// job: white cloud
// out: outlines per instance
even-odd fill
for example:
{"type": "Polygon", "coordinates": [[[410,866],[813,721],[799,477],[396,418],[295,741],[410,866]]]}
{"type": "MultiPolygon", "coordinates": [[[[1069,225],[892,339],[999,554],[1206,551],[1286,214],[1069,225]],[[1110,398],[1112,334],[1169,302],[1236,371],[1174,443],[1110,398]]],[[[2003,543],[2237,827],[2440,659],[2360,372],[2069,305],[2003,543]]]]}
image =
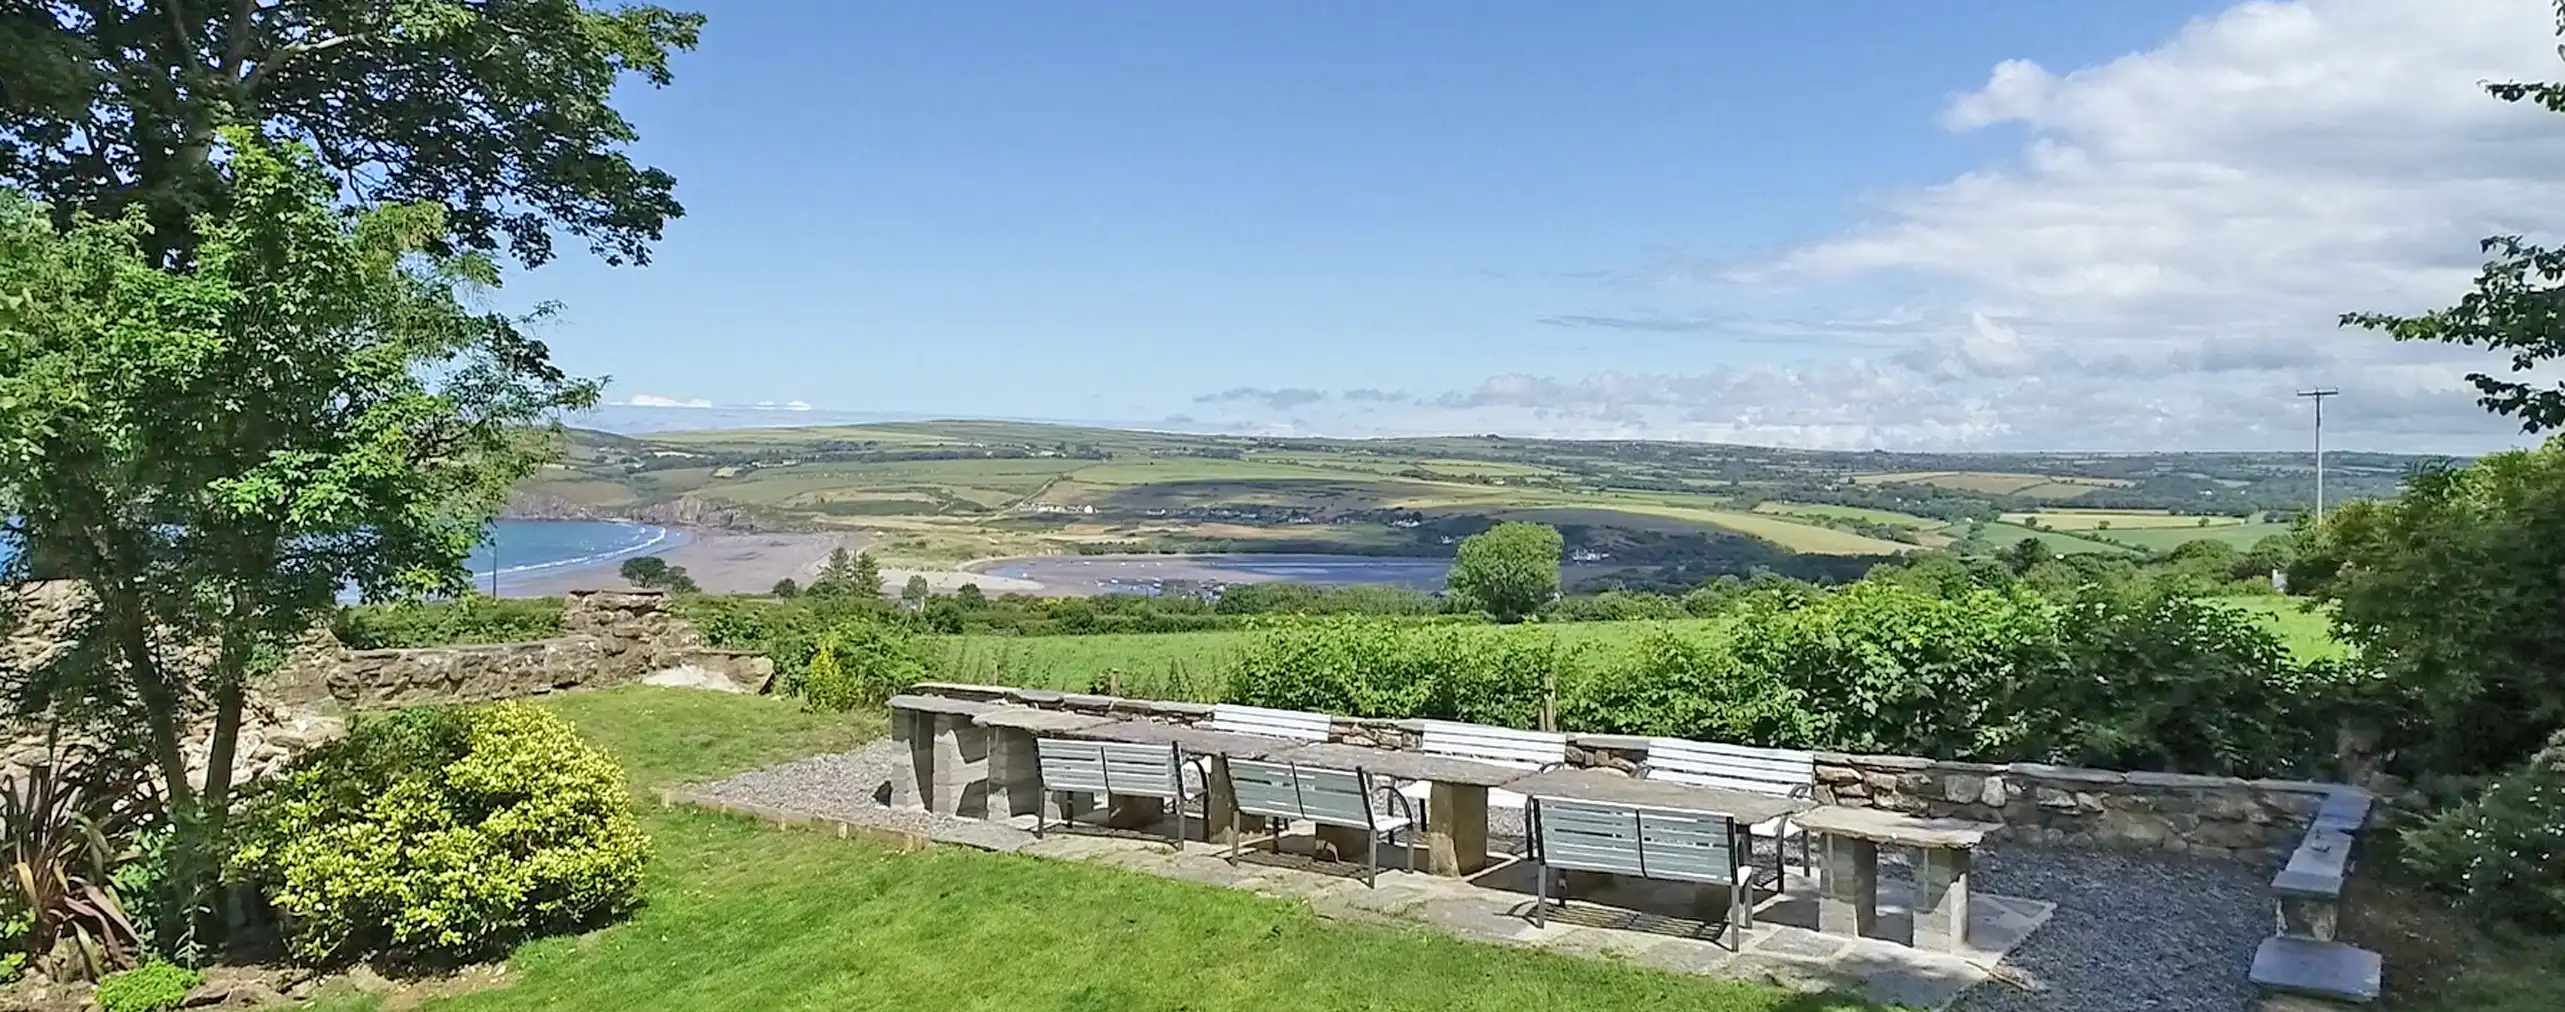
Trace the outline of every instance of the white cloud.
{"type": "Polygon", "coordinates": [[[2305,444],[2306,406],[2290,394],[2315,383],[2345,390],[2328,408],[2328,434],[2372,449],[2470,452],[2523,441],[2513,424],[2482,411],[2462,374],[2505,367],[2482,350],[2403,344],[2335,324],[2345,310],[2408,312],[2450,303],[2468,287],[2485,234],[2565,235],[2565,116],[2487,97],[2483,82],[2562,78],[2551,5],[2535,0],[2302,0],[2245,3],[2190,23],[2156,46],[2098,66],[2056,72],[2027,60],[2006,60],[1940,112],[1950,131],[2018,130],[2017,150],[1948,181],[1877,197],[1863,224],[1742,267],[1654,249],[1596,291],[1607,297],[1688,295],[1704,304],[1678,312],[1628,306],[1563,307],[1544,324],[1702,334],[1703,342],[1787,344],[1797,360],[1684,375],[1497,376],[1478,386],[1400,403],[1328,402],[1331,417],[1294,419],[1304,431],[1513,431],[1528,435],[1667,436],[1827,447],[2164,449],[2294,448],[2305,444]],[[1821,319],[1758,317],[1735,306],[1788,301],[1826,307],[1821,319]]]}
{"type": "Polygon", "coordinates": [[[716,406],[708,399],[680,399],[651,394],[635,394],[618,403],[624,406],[652,408],[681,408],[708,409],[716,406]]]}

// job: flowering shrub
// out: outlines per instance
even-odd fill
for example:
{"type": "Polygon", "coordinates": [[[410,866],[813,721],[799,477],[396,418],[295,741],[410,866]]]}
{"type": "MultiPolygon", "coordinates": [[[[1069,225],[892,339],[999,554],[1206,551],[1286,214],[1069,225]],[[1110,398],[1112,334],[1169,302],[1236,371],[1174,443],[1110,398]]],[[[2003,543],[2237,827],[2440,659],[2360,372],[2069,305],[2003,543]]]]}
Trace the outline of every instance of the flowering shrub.
{"type": "Polygon", "coordinates": [[[323,964],[378,953],[430,963],[487,956],[529,936],[575,928],[627,909],[634,903],[649,847],[633,815],[619,767],[559,718],[529,704],[506,703],[471,709],[411,710],[360,724],[344,739],[308,755],[248,805],[231,870],[236,878],[257,886],[280,915],[296,956],[323,964]]]}
{"type": "Polygon", "coordinates": [[[2521,767],[2493,780],[2476,798],[2439,813],[2405,835],[2405,861],[2428,882],[2498,916],[2543,929],[2565,928],[2565,733],[2560,733],[2521,767]]]}

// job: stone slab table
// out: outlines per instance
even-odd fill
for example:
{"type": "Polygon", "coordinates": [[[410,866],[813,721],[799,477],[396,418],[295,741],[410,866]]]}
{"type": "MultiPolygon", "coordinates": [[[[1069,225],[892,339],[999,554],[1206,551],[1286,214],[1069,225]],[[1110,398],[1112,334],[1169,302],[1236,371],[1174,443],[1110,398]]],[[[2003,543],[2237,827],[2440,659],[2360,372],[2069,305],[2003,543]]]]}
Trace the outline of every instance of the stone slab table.
{"type": "MultiPolygon", "coordinates": [[[[1124,720],[1061,732],[1062,737],[1140,744],[1172,745],[1186,755],[1205,758],[1204,822],[1208,841],[1225,845],[1239,833],[1239,818],[1227,772],[1227,759],[1234,757],[1255,759],[1304,744],[1295,740],[1216,731],[1186,725],[1151,721],[1124,720]]],[[[1146,828],[1164,817],[1164,801],[1156,798],[1129,797],[1108,800],[1107,824],[1119,828],[1146,828]]]]}
{"type": "Polygon", "coordinates": [[[1819,910],[1820,931],[1859,937],[1871,935],[1877,923],[1878,847],[1883,844],[1911,847],[1921,851],[1916,895],[1906,945],[1916,945],[1928,924],[1946,925],[1948,945],[1953,951],[1964,948],[1968,939],[1970,881],[1975,850],[1987,836],[2004,828],[1998,824],[1952,819],[1921,818],[1881,809],[1829,806],[1810,810],[1796,819],[1798,827],[1819,837],[1823,869],[1819,910]]]}
{"type": "Polygon", "coordinates": [[[987,732],[972,722],[975,717],[999,707],[994,704],[937,696],[895,695],[887,701],[893,740],[904,746],[910,760],[893,773],[893,805],[955,815],[980,815],[986,811],[986,784],[987,732]]]}
{"type": "Polygon", "coordinates": [[[973,723],[988,731],[987,817],[994,820],[1037,815],[1044,796],[1036,738],[1047,735],[1061,735],[1117,722],[1117,718],[1019,706],[1002,706],[973,716],[973,723]]]}
{"type": "MultiPolygon", "coordinates": [[[[1635,778],[1613,771],[1597,768],[1563,768],[1523,776],[1503,785],[1508,790],[1531,797],[1547,797],[1677,809],[1726,815],[1734,825],[1739,848],[1751,847],[1748,826],[1776,818],[1795,815],[1816,805],[1813,800],[1730,789],[1635,778]]],[[[1697,902],[1706,917],[1726,917],[1731,906],[1728,886],[1705,887],[1697,902]]],[[[1736,925],[1740,929],[1751,928],[1751,904],[1744,904],[1745,917],[1736,925]]]]}
{"type": "MultiPolygon", "coordinates": [[[[1487,791],[1523,778],[1523,769],[1419,752],[1377,749],[1333,743],[1314,743],[1270,754],[1260,758],[1340,770],[1358,769],[1396,781],[1429,783],[1430,791],[1422,821],[1429,870],[1438,876],[1468,876],[1487,867],[1487,791]]],[[[1344,853],[1347,846],[1369,847],[1362,830],[1321,826],[1318,834],[1344,853]]]]}

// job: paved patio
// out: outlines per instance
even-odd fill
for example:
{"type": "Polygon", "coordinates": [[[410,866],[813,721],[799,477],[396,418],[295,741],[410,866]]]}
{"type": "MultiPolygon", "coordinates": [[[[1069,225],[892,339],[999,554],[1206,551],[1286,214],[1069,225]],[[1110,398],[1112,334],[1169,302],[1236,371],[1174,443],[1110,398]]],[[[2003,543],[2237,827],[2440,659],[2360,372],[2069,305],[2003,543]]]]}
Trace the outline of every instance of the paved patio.
{"type": "Polygon", "coordinates": [[[697,794],[671,799],[767,819],[832,827],[842,834],[910,838],[1062,860],[1076,860],[1306,902],[1323,917],[1422,924],[1462,937],[1616,961],[1663,970],[1861,993],[1880,1001],[1927,1009],[1945,1009],[1968,988],[2001,973],[1999,961],[2047,921],[2056,907],[2049,902],[1981,894],[1972,898],[1970,947],[1956,952],[1941,949],[1944,940],[1927,932],[1918,948],[1899,943],[1911,930],[1903,882],[1883,878],[1878,938],[1857,938],[1818,933],[1814,884],[1793,874],[1781,896],[1758,896],[1753,925],[1740,941],[1719,922],[1697,919],[1694,887],[1584,875],[1572,881],[1568,906],[1551,911],[1545,928],[1527,919],[1534,895],[1529,865],[1505,861],[1467,880],[1404,871],[1402,854],[1385,846],[1376,887],[1365,887],[1359,865],[1332,861],[1305,825],[1285,837],[1281,852],[1254,848],[1234,867],[1222,847],[1195,840],[1178,852],[1168,845],[1168,826],[1136,831],[1083,825],[1034,838],[1029,818],[1010,824],[955,818],[879,804],[816,814],[725,801],[697,794]]]}

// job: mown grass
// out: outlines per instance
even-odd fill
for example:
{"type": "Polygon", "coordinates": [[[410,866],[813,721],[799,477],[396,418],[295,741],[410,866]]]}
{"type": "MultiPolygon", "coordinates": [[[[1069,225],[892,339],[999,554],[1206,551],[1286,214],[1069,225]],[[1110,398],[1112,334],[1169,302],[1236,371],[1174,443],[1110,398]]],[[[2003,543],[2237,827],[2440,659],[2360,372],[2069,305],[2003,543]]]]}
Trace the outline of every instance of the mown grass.
{"type": "MultiPolygon", "coordinates": [[[[1257,634],[1250,628],[1200,632],[1033,636],[979,635],[940,637],[937,642],[940,680],[1084,691],[1118,671],[1130,693],[1192,698],[1197,694],[1167,688],[1199,685],[1214,691],[1257,634]]],[[[1605,663],[1634,648],[1658,630],[1692,635],[1714,628],[1721,619],[1557,623],[1509,627],[1463,626],[1460,633],[1475,636],[1550,635],[1566,649],[1581,652],[1589,663],[1605,663]]]]}
{"type": "MultiPolygon", "coordinates": [[[[905,854],[806,832],[775,831],[729,817],[648,807],[643,819],[658,851],[645,882],[647,905],[627,922],[582,936],[539,941],[512,956],[501,987],[413,1004],[410,996],[332,994],[313,1007],[331,1012],[370,1012],[417,1007],[443,1012],[825,1010],[1255,1010],[1270,1009],[1533,1010],[1619,1008],[1708,1012],[1857,1012],[1874,1008],[1861,1002],[1456,940],[1417,928],[1325,922],[1297,903],[1107,868],[958,850],[905,854]]],[[[710,776],[846,744],[871,724],[808,714],[772,699],[632,688],[549,701],[622,760],[637,790],[710,776]]]]}
{"type": "Polygon", "coordinates": [[[2344,659],[2350,655],[2349,647],[2334,637],[2330,615],[2326,611],[2311,609],[2305,599],[2268,595],[2219,598],[2218,603],[2250,613],[2266,628],[2272,631],[2299,661],[2344,659]]]}

